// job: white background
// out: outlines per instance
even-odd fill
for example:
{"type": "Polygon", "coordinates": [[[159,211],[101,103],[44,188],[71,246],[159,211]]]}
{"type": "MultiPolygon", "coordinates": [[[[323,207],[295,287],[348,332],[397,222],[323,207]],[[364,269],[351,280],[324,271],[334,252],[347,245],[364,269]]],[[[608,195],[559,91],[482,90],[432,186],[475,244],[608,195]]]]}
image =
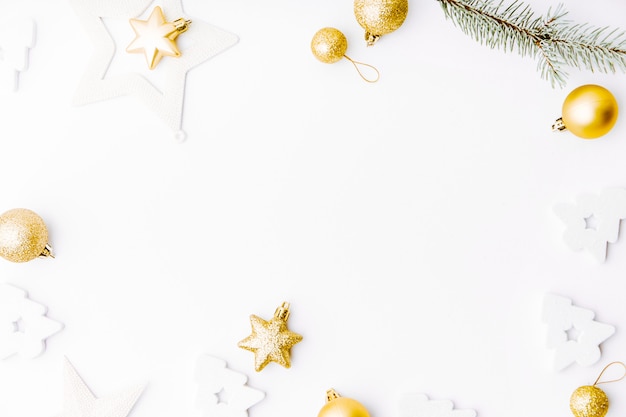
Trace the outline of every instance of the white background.
{"type": "MultiPolygon", "coordinates": [[[[65,324],[65,330],[49,339],[46,353],[33,361],[16,357],[0,362],[0,416],[15,417],[56,416],[62,409],[62,363],[66,355],[97,396],[106,396],[136,384],[148,384],[131,417],[194,416],[194,365],[199,355],[207,353],[226,360],[230,368],[248,375],[250,386],[265,391],[266,399],[250,409],[250,417],[316,416],[330,387],[363,403],[374,417],[399,417],[398,400],[405,392],[418,392],[476,410],[480,417],[568,416],[570,395],[577,386],[591,384],[606,363],[626,359],[626,311],[624,305],[626,241],[610,244],[606,263],[598,264],[588,253],[570,251],[560,237],[565,227],[552,211],[553,205],[610,187],[626,187],[626,126],[622,118],[608,135],[592,142],[550,129],[568,92],[585,83],[602,84],[626,104],[625,77],[570,70],[568,86],[559,90],[540,78],[534,60],[479,45],[446,20],[436,0],[411,0],[408,18],[400,29],[367,48],[349,1],[184,0],[185,14],[238,35],[238,44],[188,72],[183,122],[188,141],[177,144],[170,129],[135,97],[122,97],[78,107],[71,104],[79,80],[95,51],[68,1],[2,0],[2,9],[18,10],[37,21],[37,42],[17,93],[4,92],[0,100],[3,132],[0,153],[0,211],[22,206],[38,212],[48,225],[56,259],[37,259],[25,264],[0,263],[0,280],[17,285],[50,308],[48,316],[65,324]],[[548,291],[571,298],[576,305],[595,311],[597,320],[616,326],[617,332],[602,345],[602,359],[590,368],[574,365],[558,373],[551,368],[552,352],[546,348],[540,301],[548,291]],[[271,364],[259,374],[253,370],[253,354],[236,346],[250,333],[249,314],[269,319],[284,300],[291,303],[290,329],[305,338],[292,349],[292,368],[271,364]],[[346,59],[331,65],[316,61],[309,48],[313,34],[325,25],[338,28],[349,38],[348,57],[375,65],[382,74],[378,84],[365,83],[346,59]]],[[[626,4],[614,0],[566,1],[570,19],[597,26],[623,27],[626,4]]],[[[610,417],[626,414],[626,381],[602,386],[611,399],[610,417]]],[[[118,53],[116,67],[147,74],[140,56],[118,53]]],[[[104,21],[119,37],[125,22],[104,21]]],[[[552,3],[532,1],[535,11],[543,14],[552,3]]]]}

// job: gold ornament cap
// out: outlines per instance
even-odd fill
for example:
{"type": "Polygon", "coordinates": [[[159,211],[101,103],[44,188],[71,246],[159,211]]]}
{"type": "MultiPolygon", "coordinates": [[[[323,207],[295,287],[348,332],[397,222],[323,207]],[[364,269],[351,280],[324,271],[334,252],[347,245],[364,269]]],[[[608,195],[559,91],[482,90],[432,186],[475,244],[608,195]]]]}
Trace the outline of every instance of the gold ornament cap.
{"type": "Polygon", "coordinates": [[[326,393],[326,403],[322,408],[318,414],[318,417],[370,417],[369,413],[363,404],[353,399],[340,396],[335,390],[331,388],[326,393]]]}
{"type": "Polygon", "coordinates": [[[29,261],[38,257],[53,257],[51,248],[48,243],[48,230],[42,218],[36,213],[28,209],[22,208],[14,208],[0,215],[0,256],[12,262],[21,263],[29,261]]]}
{"type": "Polygon", "coordinates": [[[408,0],[354,0],[354,13],[357,21],[361,27],[365,29],[365,39],[368,46],[372,46],[381,36],[395,31],[403,24],[408,14],[408,0]]]}
{"type": "Polygon", "coordinates": [[[578,87],[570,92],[564,101],[562,108],[562,116],[556,120],[552,127],[552,131],[561,131],[568,130],[578,137],[585,139],[595,139],[605,135],[613,128],[617,120],[618,114],[618,104],[612,93],[604,87],[597,85],[589,84],[578,87]]]}

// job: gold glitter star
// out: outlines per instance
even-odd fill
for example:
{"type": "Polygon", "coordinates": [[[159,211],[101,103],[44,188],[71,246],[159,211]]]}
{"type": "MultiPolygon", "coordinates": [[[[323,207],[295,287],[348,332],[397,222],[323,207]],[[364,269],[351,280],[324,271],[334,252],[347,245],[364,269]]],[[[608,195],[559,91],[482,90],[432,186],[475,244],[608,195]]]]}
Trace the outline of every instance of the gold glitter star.
{"type": "Polygon", "coordinates": [[[135,39],[130,43],[126,50],[128,53],[144,53],[150,70],[154,69],[164,56],[180,57],[181,53],[175,41],[178,36],[187,30],[191,21],[180,18],[173,22],[167,22],[160,7],[156,6],[147,20],[130,19],[130,23],[136,35],[135,39]]]}
{"type": "Polygon", "coordinates": [[[289,316],[289,303],[285,302],[276,311],[274,316],[269,322],[257,316],[251,315],[250,320],[252,328],[252,334],[238,343],[238,347],[251,351],[255,354],[255,370],[258,372],[271,362],[275,362],[286,368],[290,368],[290,349],[296,344],[302,340],[302,336],[288,330],[287,325],[287,320],[289,316]]]}

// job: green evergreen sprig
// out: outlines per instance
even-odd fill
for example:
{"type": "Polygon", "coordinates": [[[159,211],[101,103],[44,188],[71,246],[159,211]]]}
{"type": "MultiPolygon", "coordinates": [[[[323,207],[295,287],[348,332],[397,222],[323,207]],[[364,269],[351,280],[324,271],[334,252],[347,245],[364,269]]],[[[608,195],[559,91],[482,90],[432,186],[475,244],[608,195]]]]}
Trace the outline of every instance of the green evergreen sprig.
{"type": "Polygon", "coordinates": [[[517,0],[507,6],[503,1],[485,0],[438,0],[446,16],[465,33],[484,45],[506,51],[515,51],[524,56],[531,56],[539,62],[537,68],[542,78],[550,81],[553,87],[565,85],[568,75],[564,68],[568,66],[595,72],[614,73],[618,70],[626,73],[626,35],[624,31],[602,27],[594,27],[587,24],[578,24],[565,19],[567,12],[560,4],[554,10],[549,9],[545,16],[537,16],[530,6],[517,0]]]}

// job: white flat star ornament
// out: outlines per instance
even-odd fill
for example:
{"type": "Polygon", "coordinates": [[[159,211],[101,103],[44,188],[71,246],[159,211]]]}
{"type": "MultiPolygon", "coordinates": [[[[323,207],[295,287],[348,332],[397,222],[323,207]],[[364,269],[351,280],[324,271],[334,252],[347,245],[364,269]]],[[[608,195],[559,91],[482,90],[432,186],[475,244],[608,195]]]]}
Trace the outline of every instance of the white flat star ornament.
{"type": "MultiPolygon", "coordinates": [[[[185,41],[187,45],[178,58],[162,61],[157,70],[163,73],[161,90],[138,72],[133,72],[107,77],[107,72],[115,55],[116,43],[104,24],[102,18],[117,19],[127,22],[132,18],[136,18],[146,11],[153,1],[146,0],[104,1],[100,0],[70,0],[71,5],[77,14],[94,46],[95,51],[78,85],[73,101],[73,105],[84,105],[126,95],[136,96],[183,140],[185,132],[181,132],[186,75],[190,69],[228,49],[238,42],[237,36],[194,18],[193,23],[185,33],[185,41]]],[[[185,16],[180,0],[162,0],[161,4],[163,11],[169,16],[185,16]]]]}
{"type": "Polygon", "coordinates": [[[132,388],[112,396],[100,398],[96,398],[79,375],[66,357],[64,365],[64,399],[63,412],[57,417],[127,417],[136,403],[143,391],[143,387],[132,388]]]}

